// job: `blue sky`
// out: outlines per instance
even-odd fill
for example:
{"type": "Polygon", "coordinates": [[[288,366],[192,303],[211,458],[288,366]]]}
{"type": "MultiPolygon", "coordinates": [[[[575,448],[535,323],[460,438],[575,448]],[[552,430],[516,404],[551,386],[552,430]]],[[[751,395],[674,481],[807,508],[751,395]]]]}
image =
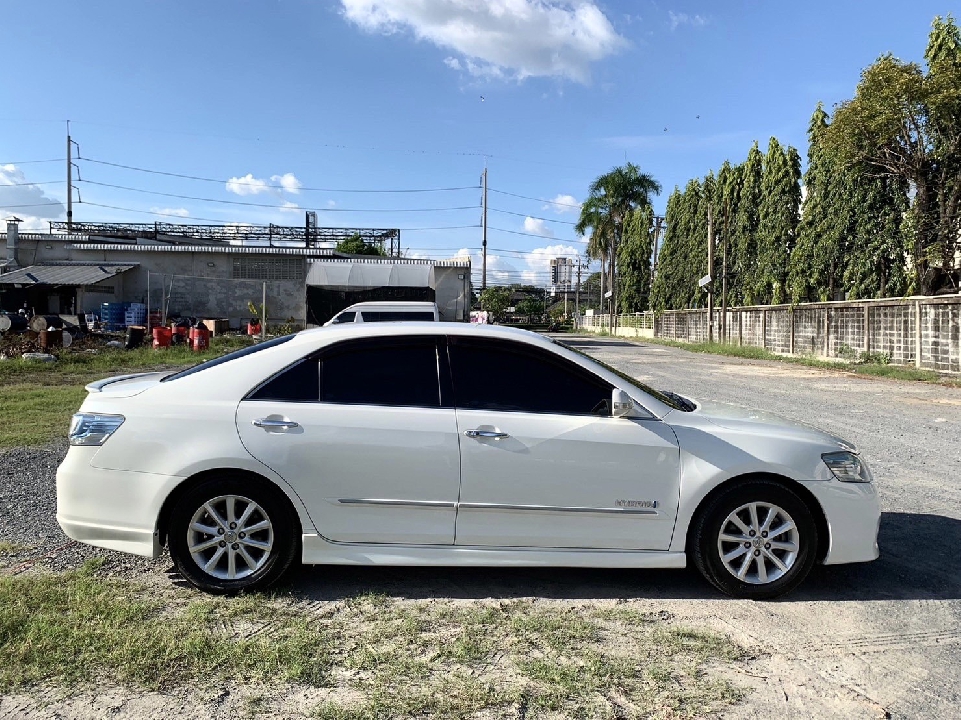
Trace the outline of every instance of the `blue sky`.
{"type": "Polygon", "coordinates": [[[819,99],[828,108],[852,95],[861,70],[884,52],[921,62],[932,18],[953,9],[942,1],[817,2],[594,0],[219,0],[158,2],[40,0],[4,4],[3,106],[0,110],[0,214],[16,213],[34,228],[63,217],[64,163],[27,162],[65,157],[65,120],[80,148],[75,220],[269,223],[302,225],[304,209],[317,210],[322,226],[402,227],[402,244],[415,256],[448,257],[480,249],[479,176],[488,166],[491,281],[546,281],[548,258],[584,248],[571,227],[591,179],[628,159],[655,177],[665,189],[654,205],[660,213],[672,188],[716,168],[726,159],[739,163],[755,138],[764,146],[772,135],[806,153],[805,127],[819,99]],[[117,168],[103,162],[211,179],[203,181],[117,168]],[[378,192],[465,187],[436,192],[378,192]]]}

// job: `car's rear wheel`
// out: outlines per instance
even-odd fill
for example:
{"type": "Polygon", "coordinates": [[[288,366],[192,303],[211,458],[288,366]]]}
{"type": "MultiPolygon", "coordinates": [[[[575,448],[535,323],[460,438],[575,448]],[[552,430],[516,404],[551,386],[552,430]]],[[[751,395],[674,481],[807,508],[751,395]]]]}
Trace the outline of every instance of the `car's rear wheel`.
{"type": "Polygon", "coordinates": [[[690,549],[696,566],[708,581],[723,592],[735,597],[754,599],[769,599],[789,592],[804,580],[816,560],[818,544],[817,525],[806,503],[788,487],[774,481],[756,480],[735,485],[711,500],[696,519],[690,549]]]}
{"type": "Polygon", "coordinates": [[[262,589],[277,581],[293,562],[296,550],[296,519],[286,498],[271,486],[247,477],[232,477],[226,475],[205,481],[187,491],[177,502],[171,514],[168,533],[171,556],[178,571],[193,585],[206,592],[217,594],[229,594],[262,589]]]}

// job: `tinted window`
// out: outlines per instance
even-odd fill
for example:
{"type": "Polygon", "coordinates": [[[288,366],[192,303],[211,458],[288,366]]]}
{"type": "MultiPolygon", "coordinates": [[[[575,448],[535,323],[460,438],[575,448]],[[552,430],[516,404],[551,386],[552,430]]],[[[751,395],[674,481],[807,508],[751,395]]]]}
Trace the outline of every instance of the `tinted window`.
{"type": "Polygon", "coordinates": [[[320,396],[322,401],[331,403],[429,407],[440,407],[441,403],[438,375],[438,359],[435,339],[400,339],[387,338],[374,341],[347,343],[325,352],[320,363],[320,396]]]}
{"type": "Polygon", "coordinates": [[[459,408],[576,415],[610,415],[611,386],[599,378],[560,357],[546,351],[510,342],[469,340],[450,338],[450,354],[455,403],[459,408]]]}
{"type": "Polygon", "coordinates": [[[281,372],[251,393],[248,399],[255,400],[268,400],[290,402],[316,402],[319,398],[319,366],[317,358],[307,358],[281,372]]]}
{"type": "Polygon", "coordinates": [[[362,311],[363,322],[429,321],[434,321],[434,314],[430,311],[362,311]]]}
{"type": "Polygon", "coordinates": [[[349,312],[344,312],[339,315],[335,317],[332,324],[351,323],[355,321],[356,312],[353,311],[349,312]]]}
{"type": "Polygon", "coordinates": [[[222,364],[278,345],[286,342],[292,339],[295,335],[287,335],[257,344],[202,363],[177,373],[169,375],[163,378],[161,382],[169,382],[222,364]]]}

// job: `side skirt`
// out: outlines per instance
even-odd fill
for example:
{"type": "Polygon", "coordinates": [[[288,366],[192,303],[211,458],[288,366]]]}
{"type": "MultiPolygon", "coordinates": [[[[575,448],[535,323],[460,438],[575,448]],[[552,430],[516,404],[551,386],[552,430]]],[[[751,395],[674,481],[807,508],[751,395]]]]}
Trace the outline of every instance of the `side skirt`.
{"type": "Polygon", "coordinates": [[[427,546],[343,543],[330,541],[317,534],[304,534],[302,538],[303,564],[335,564],[348,565],[533,567],[537,566],[601,568],[686,568],[686,554],[682,552],[574,549],[510,548],[458,546],[427,546]]]}

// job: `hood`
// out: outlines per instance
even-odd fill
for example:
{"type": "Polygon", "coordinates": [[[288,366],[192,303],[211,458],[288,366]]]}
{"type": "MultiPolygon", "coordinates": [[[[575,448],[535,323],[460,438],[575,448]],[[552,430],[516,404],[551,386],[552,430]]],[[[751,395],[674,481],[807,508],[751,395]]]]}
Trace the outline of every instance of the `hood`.
{"type": "Polygon", "coordinates": [[[111,377],[88,384],[84,387],[90,394],[100,393],[106,396],[122,398],[137,395],[158,384],[162,378],[174,371],[131,374],[111,377]]]}
{"type": "Polygon", "coordinates": [[[857,451],[854,444],[838,436],[808,424],[788,419],[774,413],[726,403],[708,402],[700,402],[697,410],[693,414],[715,425],[731,430],[761,434],[791,435],[812,441],[821,442],[855,452],[857,451]]]}

